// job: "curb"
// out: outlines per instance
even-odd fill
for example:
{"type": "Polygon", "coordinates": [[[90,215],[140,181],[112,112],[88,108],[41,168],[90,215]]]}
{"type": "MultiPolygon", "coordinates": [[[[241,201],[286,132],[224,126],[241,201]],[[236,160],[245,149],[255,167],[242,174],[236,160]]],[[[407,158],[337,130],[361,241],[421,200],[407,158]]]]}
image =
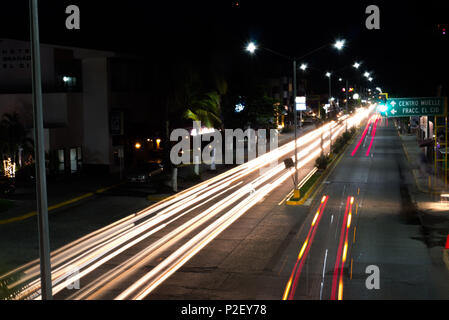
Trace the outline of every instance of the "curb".
{"type": "Polygon", "coordinates": [[[304,196],[304,197],[297,201],[291,201],[287,200],[285,205],[303,205],[307,201],[310,196],[314,197],[319,190],[318,185],[321,186],[323,181],[328,178],[338,164],[341,160],[347,149],[354,141],[355,137],[359,134],[359,129],[345,146],[338,156],[333,159],[329,166],[325,169],[323,173],[313,185],[309,189],[304,196]]]}
{"type": "MultiPolygon", "coordinates": [[[[99,194],[123,184],[123,182],[107,187],[98,189],[96,191],[87,193],[77,197],[71,199],[48,207],[48,212],[58,209],[77,202],[87,198],[89,198],[97,194],[99,194]]],[[[33,211],[18,217],[15,217],[3,220],[0,220],[0,225],[4,225],[16,222],[25,220],[29,218],[37,215],[37,211],[33,211]]]]}

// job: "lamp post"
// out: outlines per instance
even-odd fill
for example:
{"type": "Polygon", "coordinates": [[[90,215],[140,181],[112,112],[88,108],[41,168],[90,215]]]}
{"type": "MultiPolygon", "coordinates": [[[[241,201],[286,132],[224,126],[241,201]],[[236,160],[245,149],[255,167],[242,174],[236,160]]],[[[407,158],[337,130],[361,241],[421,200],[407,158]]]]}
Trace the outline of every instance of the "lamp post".
{"type": "MultiPolygon", "coordinates": [[[[316,49],[315,49],[304,55],[300,57],[291,57],[265,47],[261,47],[261,48],[285,59],[292,61],[293,65],[293,104],[294,126],[294,136],[295,152],[294,156],[295,160],[294,187],[294,193],[293,197],[299,199],[300,197],[300,191],[298,188],[298,161],[297,156],[298,152],[297,147],[297,112],[296,105],[297,83],[297,61],[318,51],[329,46],[329,43],[328,43],[316,49]]],[[[254,54],[258,47],[254,42],[250,42],[246,47],[246,51],[250,53],[250,54],[254,54]]],[[[345,45],[345,40],[338,40],[332,45],[338,50],[342,50],[345,45]]],[[[300,67],[304,72],[307,67],[307,64],[302,64],[300,67]]]]}
{"type": "Polygon", "coordinates": [[[329,72],[326,73],[326,77],[328,77],[329,81],[329,96],[328,100],[329,104],[328,110],[326,114],[326,118],[328,117],[327,115],[329,112],[329,110],[331,106],[331,75],[333,75],[329,72]]]}
{"type": "Polygon", "coordinates": [[[36,183],[38,227],[39,237],[40,268],[41,286],[41,292],[42,300],[52,300],[51,267],[49,238],[48,209],[46,183],[46,172],[45,163],[43,122],[42,99],[40,49],[37,0],[30,0],[29,4],[30,12],[30,23],[32,66],[32,88],[33,92],[32,96],[33,102],[34,126],[35,150],[36,183]]]}

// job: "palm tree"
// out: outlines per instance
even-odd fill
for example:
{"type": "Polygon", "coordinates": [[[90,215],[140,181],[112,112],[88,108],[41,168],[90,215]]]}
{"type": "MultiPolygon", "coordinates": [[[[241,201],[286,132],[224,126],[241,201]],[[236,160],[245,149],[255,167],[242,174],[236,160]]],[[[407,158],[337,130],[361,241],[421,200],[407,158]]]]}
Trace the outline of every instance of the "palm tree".
{"type": "Polygon", "coordinates": [[[192,97],[192,98],[184,113],[184,117],[193,121],[202,121],[200,122],[209,128],[216,128],[221,126],[222,122],[220,118],[220,97],[219,93],[215,91],[212,91],[207,93],[202,94],[192,97]]]}

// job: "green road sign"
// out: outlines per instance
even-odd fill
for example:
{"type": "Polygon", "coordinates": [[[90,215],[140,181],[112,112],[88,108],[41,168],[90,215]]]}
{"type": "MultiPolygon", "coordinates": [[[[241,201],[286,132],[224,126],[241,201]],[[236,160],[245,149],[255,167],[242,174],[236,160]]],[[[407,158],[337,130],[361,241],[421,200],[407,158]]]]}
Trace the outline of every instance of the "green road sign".
{"type": "Polygon", "coordinates": [[[377,109],[383,116],[390,117],[428,116],[445,115],[445,99],[441,97],[421,97],[419,98],[391,98],[386,100],[386,103],[380,103],[377,109]]]}

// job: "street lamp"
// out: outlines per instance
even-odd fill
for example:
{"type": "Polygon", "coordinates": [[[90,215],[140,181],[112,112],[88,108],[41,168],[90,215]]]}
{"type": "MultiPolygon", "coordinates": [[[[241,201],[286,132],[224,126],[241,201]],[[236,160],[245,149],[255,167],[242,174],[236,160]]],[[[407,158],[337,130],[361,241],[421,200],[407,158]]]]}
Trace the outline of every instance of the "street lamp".
{"type": "Polygon", "coordinates": [[[367,79],[368,78],[370,77],[370,73],[369,72],[365,72],[364,75],[367,79]]]}
{"type": "Polygon", "coordinates": [[[331,97],[331,75],[333,75],[329,72],[326,72],[326,77],[328,77],[329,81],[329,100],[328,98],[329,105],[329,109],[331,105],[331,100],[332,102],[331,97]]]}
{"type": "Polygon", "coordinates": [[[356,70],[357,69],[360,67],[361,63],[355,62],[353,66],[356,70]]]}
{"type": "Polygon", "coordinates": [[[252,54],[254,54],[255,50],[256,52],[257,46],[252,42],[251,42],[247,45],[246,50],[247,51],[252,54]]]}
{"type": "MultiPolygon", "coordinates": [[[[300,195],[298,187],[298,161],[297,156],[298,152],[297,147],[297,111],[296,107],[297,83],[297,61],[318,51],[330,45],[328,43],[316,49],[315,49],[300,57],[291,57],[267,48],[265,47],[259,47],[283,58],[289,60],[293,62],[293,102],[294,124],[294,130],[295,152],[294,156],[295,158],[294,193],[294,197],[299,199],[300,195]]],[[[257,49],[259,49],[254,42],[249,42],[245,50],[251,54],[254,54],[257,49]]],[[[337,40],[333,46],[339,50],[342,50],[345,44],[345,40],[337,40]]],[[[299,68],[304,71],[307,69],[307,64],[303,63],[299,68]]],[[[329,74],[329,84],[330,82],[330,72],[329,74]]]]}
{"type": "Polygon", "coordinates": [[[338,50],[342,50],[345,44],[345,40],[337,40],[334,45],[334,47],[338,49],[338,50]]]}

